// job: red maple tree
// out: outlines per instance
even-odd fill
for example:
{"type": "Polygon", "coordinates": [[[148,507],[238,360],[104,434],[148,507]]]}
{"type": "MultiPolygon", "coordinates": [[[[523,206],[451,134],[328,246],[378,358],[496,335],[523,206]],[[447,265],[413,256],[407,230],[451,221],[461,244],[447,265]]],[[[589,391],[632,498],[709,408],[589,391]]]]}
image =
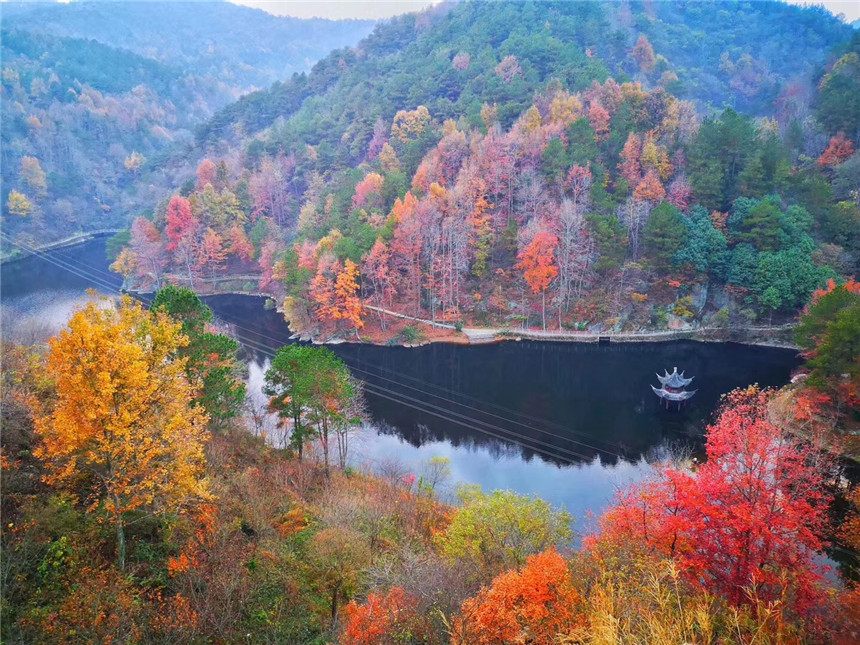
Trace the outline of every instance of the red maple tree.
{"type": "Polygon", "coordinates": [[[197,190],[200,191],[208,184],[214,184],[214,181],[216,173],[216,166],[212,161],[207,158],[200,163],[197,169],[197,190]]]}
{"type": "Polygon", "coordinates": [[[554,259],[554,253],[558,243],[557,236],[546,230],[539,230],[519,253],[517,268],[523,271],[523,276],[527,283],[534,293],[542,293],[542,319],[544,331],[546,328],[546,291],[558,274],[558,267],[554,259]]]}
{"type": "Polygon", "coordinates": [[[166,214],[166,234],[168,239],[167,250],[175,252],[177,261],[185,266],[188,273],[189,281],[193,289],[194,258],[197,234],[200,227],[200,221],[193,216],[189,201],[183,197],[175,196],[170,200],[166,214]]]}
{"type": "Polygon", "coordinates": [[[853,154],[854,150],[853,144],[851,140],[846,138],[844,132],[839,132],[836,137],[831,138],[828,146],[818,159],[818,164],[822,167],[834,167],[840,164],[853,154]]]}
{"type": "Polygon", "coordinates": [[[827,462],[815,447],[788,436],[769,419],[768,404],[771,393],[754,386],[728,394],[715,424],[708,429],[707,460],[696,473],[665,467],[657,480],[624,491],[601,519],[601,534],[589,544],[639,544],[664,556],[676,558],[692,582],[736,605],[776,602],[789,603],[793,610],[803,613],[815,608],[823,599],[815,557],[821,549],[829,499],[823,485],[827,462]]]}

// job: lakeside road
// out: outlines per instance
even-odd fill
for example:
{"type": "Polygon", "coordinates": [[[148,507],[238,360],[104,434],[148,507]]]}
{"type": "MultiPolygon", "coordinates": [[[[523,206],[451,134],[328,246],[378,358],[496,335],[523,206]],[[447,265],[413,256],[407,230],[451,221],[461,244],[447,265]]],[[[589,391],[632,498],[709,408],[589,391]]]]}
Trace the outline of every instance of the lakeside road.
{"type": "MultiPolygon", "coordinates": [[[[697,328],[681,330],[669,330],[634,332],[597,332],[546,330],[535,329],[462,327],[461,332],[466,338],[469,344],[482,344],[510,340],[524,339],[565,342],[598,343],[602,337],[610,342],[655,342],[677,340],[696,340],[706,342],[734,342],[790,349],[798,349],[795,344],[780,337],[794,330],[794,324],[775,327],[768,326],[735,328],[697,328]]],[[[365,305],[366,309],[379,312],[398,318],[417,322],[438,328],[450,330],[456,329],[455,325],[428,320],[373,306],[365,305]]]]}
{"type": "Polygon", "coordinates": [[[127,229],[99,229],[97,230],[76,233],[61,239],[46,243],[34,246],[11,242],[20,252],[13,254],[4,256],[0,259],[0,263],[4,263],[19,260],[32,255],[36,255],[53,250],[77,245],[91,240],[97,237],[102,237],[117,234],[127,229]]]}

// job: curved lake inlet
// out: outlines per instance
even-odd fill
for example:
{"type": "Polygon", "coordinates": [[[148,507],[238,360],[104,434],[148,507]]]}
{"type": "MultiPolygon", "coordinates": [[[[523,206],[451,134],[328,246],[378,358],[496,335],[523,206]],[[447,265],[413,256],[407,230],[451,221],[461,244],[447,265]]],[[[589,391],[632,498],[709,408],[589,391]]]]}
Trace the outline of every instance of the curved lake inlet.
{"type": "MultiPolygon", "coordinates": [[[[678,448],[694,452],[702,449],[702,432],[724,392],[756,382],[763,386],[782,386],[800,361],[795,351],[733,344],[709,344],[686,341],[606,345],[523,341],[474,346],[436,344],[413,348],[342,344],[331,347],[364,383],[370,422],[353,438],[351,462],[421,475],[423,465],[434,456],[450,458],[453,482],[477,483],[489,489],[502,488],[538,495],[552,503],[565,505],[578,519],[600,511],[619,485],[647,476],[650,462],[678,448]],[[662,411],[650,386],[659,384],[654,373],[675,367],[696,378],[690,388],[699,390],[681,413],[662,411]]],[[[31,257],[5,264],[2,273],[3,334],[26,340],[57,331],[89,287],[107,293],[120,287],[121,279],[109,272],[102,238],[40,257],[31,257]]],[[[290,333],[280,314],[264,307],[264,298],[225,294],[203,298],[216,315],[242,343],[248,365],[249,388],[259,408],[265,402],[260,389],[272,350],[289,342],[290,333]]]]}

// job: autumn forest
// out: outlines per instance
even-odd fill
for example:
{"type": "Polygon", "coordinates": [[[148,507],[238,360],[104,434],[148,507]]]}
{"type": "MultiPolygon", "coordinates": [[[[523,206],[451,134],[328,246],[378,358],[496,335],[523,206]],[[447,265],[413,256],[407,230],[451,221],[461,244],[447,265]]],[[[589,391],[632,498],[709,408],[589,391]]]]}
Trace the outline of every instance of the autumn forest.
{"type": "MultiPolygon", "coordinates": [[[[860,159],[860,31],[824,9],[771,2],[442,2],[378,22],[285,18],[223,2],[166,3],[160,16],[146,2],[3,5],[1,250],[5,268],[38,257],[94,281],[95,287],[56,328],[14,322],[3,305],[2,398],[2,641],[12,643],[613,644],[852,644],[860,640],[860,159]],[[356,462],[357,435],[383,425],[369,400],[390,395],[340,356],[337,343],[373,344],[404,352],[420,345],[520,339],[594,341],[604,339],[737,341],[787,347],[797,366],[774,387],[748,382],[724,395],[692,432],[681,409],[660,426],[683,427],[684,440],[638,460],[641,476],[615,488],[586,521],[533,494],[460,482],[448,456],[368,468],[356,462]],[[288,325],[294,339],[266,354],[258,383],[248,371],[265,335],[248,341],[249,319],[230,326],[206,304],[217,293],[260,296],[288,325]],[[81,262],[51,258],[52,249],[104,237],[112,278],[81,262]]],[[[420,386],[393,401],[422,411],[420,386]]],[[[436,415],[477,424],[475,416],[437,407],[436,415]]]]}

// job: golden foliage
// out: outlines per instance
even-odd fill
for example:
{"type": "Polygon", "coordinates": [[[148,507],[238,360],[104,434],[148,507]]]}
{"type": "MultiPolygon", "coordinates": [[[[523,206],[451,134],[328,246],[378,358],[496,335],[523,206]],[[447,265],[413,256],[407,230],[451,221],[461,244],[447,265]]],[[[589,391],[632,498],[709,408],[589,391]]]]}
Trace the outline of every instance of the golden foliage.
{"type": "Polygon", "coordinates": [[[402,110],[397,112],[394,118],[390,135],[402,143],[405,143],[418,138],[423,134],[432,119],[428,110],[425,106],[419,106],[414,110],[410,111],[402,110]]]}
{"type": "Polygon", "coordinates": [[[16,190],[12,189],[7,198],[7,209],[12,214],[20,217],[24,217],[32,212],[32,204],[26,196],[26,195],[16,190]]]}
{"type": "Polygon", "coordinates": [[[155,512],[177,508],[190,498],[207,496],[207,487],[201,476],[204,465],[204,444],[208,438],[205,415],[199,407],[189,405],[194,392],[185,377],[185,359],[176,359],[176,351],[188,341],[165,313],[152,315],[128,297],[122,297],[117,307],[105,300],[93,301],[72,317],[68,328],[50,341],[47,370],[56,383],[57,401],[52,412],[36,419],[36,431],[41,441],[35,453],[46,465],[45,482],[54,485],[72,485],[85,475],[93,482],[88,511],[93,511],[106,503],[109,515],[116,521],[129,510],[146,509],[155,512]]]}

